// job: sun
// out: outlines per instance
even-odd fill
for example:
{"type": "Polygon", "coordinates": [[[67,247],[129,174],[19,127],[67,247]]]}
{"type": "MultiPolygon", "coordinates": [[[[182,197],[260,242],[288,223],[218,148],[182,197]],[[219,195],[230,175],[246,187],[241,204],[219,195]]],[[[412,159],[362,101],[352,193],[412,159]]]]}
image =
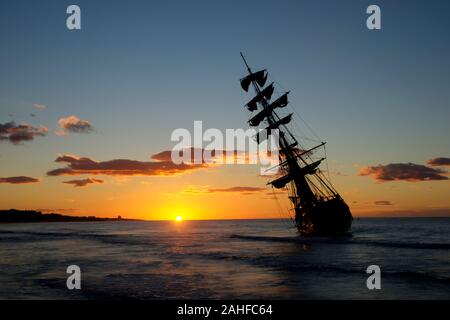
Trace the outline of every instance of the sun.
{"type": "Polygon", "coordinates": [[[181,222],[179,221],[183,221],[183,217],[179,215],[177,216],[176,216],[175,220],[181,222]]]}

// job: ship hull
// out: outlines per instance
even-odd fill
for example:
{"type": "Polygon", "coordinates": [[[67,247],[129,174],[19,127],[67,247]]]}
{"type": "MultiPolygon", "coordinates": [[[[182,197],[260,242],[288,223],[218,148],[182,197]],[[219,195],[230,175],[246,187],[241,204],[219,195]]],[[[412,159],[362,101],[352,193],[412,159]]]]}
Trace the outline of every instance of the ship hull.
{"type": "Polygon", "coordinates": [[[349,235],[350,230],[353,218],[348,206],[340,197],[321,202],[320,202],[308,208],[302,208],[300,207],[295,209],[296,215],[295,221],[299,232],[301,236],[327,236],[325,237],[345,236],[349,235]]]}

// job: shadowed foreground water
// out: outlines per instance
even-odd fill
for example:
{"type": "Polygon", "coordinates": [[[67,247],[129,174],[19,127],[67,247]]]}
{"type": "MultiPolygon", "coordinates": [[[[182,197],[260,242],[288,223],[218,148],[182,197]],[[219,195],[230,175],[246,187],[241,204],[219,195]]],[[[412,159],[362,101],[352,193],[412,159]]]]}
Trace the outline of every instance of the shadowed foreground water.
{"type": "Polygon", "coordinates": [[[6,224],[0,225],[0,299],[119,299],[123,298],[152,299],[407,299],[450,299],[450,218],[416,219],[363,219],[353,222],[352,237],[341,239],[300,239],[287,221],[280,220],[150,222],[103,222],[6,224]],[[82,273],[82,291],[69,291],[66,287],[66,267],[72,264],[80,266],[82,273]],[[372,264],[380,265],[382,272],[382,290],[367,290],[365,269],[372,264]]]}

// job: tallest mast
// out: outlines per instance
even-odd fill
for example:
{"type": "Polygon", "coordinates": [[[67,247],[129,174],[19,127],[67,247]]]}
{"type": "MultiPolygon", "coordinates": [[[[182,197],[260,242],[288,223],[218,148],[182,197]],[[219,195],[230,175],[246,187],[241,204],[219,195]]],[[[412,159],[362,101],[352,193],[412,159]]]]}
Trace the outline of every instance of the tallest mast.
{"type": "Polygon", "coordinates": [[[250,74],[252,73],[250,68],[242,52],[240,52],[240,54],[246,66],[249,73],[250,74]]]}
{"type": "Polygon", "coordinates": [[[292,113],[286,117],[280,118],[274,109],[279,108],[283,108],[288,105],[287,92],[275,101],[269,104],[274,89],[273,83],[262,89],[267,79],[267,74],[266,69],[253,73],[242,52],[240,54],[248,71],[249,75],[241,80],[241,86],[247,92],[250,82],[254,88],[257,95],[247,104],[247,108],[251,111],[258,110],[257,105],[261,105],[261,111],[249,120],[250,126],[258,126],[264,119],[267,123],[267,134],[270,134],[270,130],[275,129],[279,129],[280,163],[284,164],[280,168],[287,173],[285,176],[271,182],[272,185],[279,188],[279,186],[284,187],[288,182],[292,181],[294,186],[291,199],[294,204],[300,202],[304,204],[310,204],[314,202],[316,198],[306,180],[304,172],[298,162],[300,158],[295,148],[298,144],[298,142],[285,126],[291,121],[292,113]],[[279,127],[283,126],[289,133],[291,142],[288,139],[285,132],[279,127]]]}
{"type": "MultiPolygon", "coordinates": [[[[288,91],[275,100],[271,100],[274,90],[274,83],[265,86],[268,75],[266,69],[253,72],[241,51],[241,56],[249,74],[240,80],[242,89],[247,92],[251,84],[257,94],[246,104],[246,108],[255,114],[248,122],[251,126],[256,127],[263,123],[267,124],[265,128],[269,136],[271,130],[279,129],[279,167],[282,175],[268,183],[277,188],[287,188],[292,203],[295,211],[295,223],[301,235],[343,235],[350,229],[352,218],[349,208],[318,168],[323,158],[313,162],[309,154],[326,143],[324,142],[308,150],[302,150],[303,148],[289,130],[287,126],[292,120],[292,113],[286,116],[280,117],[274,109],[285,108],[288,104],[288,91]]],[[[258,133],[255,138],[260,144],[267,136],[263,137],[258,133]]]]}

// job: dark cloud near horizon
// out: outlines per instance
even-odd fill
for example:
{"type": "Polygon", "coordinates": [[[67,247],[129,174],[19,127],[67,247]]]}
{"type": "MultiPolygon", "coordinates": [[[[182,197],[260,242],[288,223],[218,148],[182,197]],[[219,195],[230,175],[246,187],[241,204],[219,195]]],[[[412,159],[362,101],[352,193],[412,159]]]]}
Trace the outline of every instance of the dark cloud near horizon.
{"type": "Polygon", "coordinates": [[[199,195],[203,195],[217,193],[231,193],[245,195],[249,195],[265,191],[267,191],[266,188],[261,187],[239,186],[233,186],[235,187],[221,188],[208,188],[204,187],[200,188],[190,187],[182,191],[182,193],[186,194],[199,195]]]}
{"type": "Polygon", "coordinates": [[[443,170],[412,163],[394,163],[386,165],[370,166],[361,169],[358,174],[360,176],[370,176],[378,182],[397,181],[406,181],[413,182],[420,181],[443,180],[448,180],[449,178],[445,175],[447,172],[443,170]]]}
{"type": "Polygon", "coordinates": [[[219,192],[230,193],[250,193],[255,192],[266,191],[266,188],[258,187],[238,186],[234,186],[236,187],[224,188],[211,188],[207,190],[208,192],[213,193],[219,192]]]}
{"type": "Polygon", "coordinates": [[[428,165],[433,166],[450,166],[450,158],[444,157],[436,157],[438,158],[434,158],[427,161],[428,165]]]}
{"type": "MultiPolygon", "coordinates": [[[[181,164],[177,165],[170,160],[162,160],[146,162],[142,161],[123,159],[117,159],[106,161],[97,161],[90,158],[64,154],[58,157],[54,162],[61,163],[67,163],[67,167],[52,170],[46,173],[49,176],[77,175],[89,174],[92,175],[109,175],[113,176],[118,175],[133,176],[133,175],[156,176],[167,176],[179,174],[208,166],[205,164],[181,164]]],[[[160,157],[160,159],[167,159],[164,157],[160,157]]]]}
{"type": "Polygon", "coordinates": [[[175,156],[183,157],[187,153],[189,154],[186,158],[188,162],[193,163],[196,158],[200,159],[202,163],[212,163],[221,164],[226,163],[228,157],[233,159],[233,163],[238,160],[238,157],[244,157],[244,159],[248,159],[248,155],[245,151],[231,150],[209,150],[202,148],[195,148],[191,147],[180,150],[168,150],[160,152],[151,156],[151,159],[159,161],[172,161],[172,157],[175,156]]]}
{"type": "Polygon", "coordinates": [[[39,179],[31,177],[25,176],[16,176],[12,177],[0,177],[0,183],[19,184],[23,184],[36,183],[40,181],[39,179]]]}
{"type": "Polygon", "coordinates": [[[375,205],[380,205],[387,206],[394,205],[390,202],[392,201],[383,200],[379,200],[374,202],[375,205]]]}
{"type": "Polygon", "coordinates": [[[78,175],[86,174],[99,175],[125,175],[130,176],[134,175],[155,176],[167,176],[179,174],[201,168],[206,168],[212,165],[225,163],[220,161],[214,162],[215,157],[234,157],[233,162],[240,156],[246,156],[245,152],[219,150],[211,151],[211,159],[205,159],[204,149],[187,148],[179,151],[164,150],[149,157],[154,161],[141,161],[125,159],[117,159],[106,161],[99,161],[86,157],[79,157],[74,155],[66,154],[61,155],[54,161],[58,163],[67,163],[67,167],[51,170],[47,172],[47,176],[78,175]],[[181,158],[186,152],[190,154],[186,158],[186,163],[177,164],[172,161],[172,155],[175,151],[181,158]],[[196,155],[200,157],[200,164],[194,163],[196,155]]]}
{"type": "Polygon", "coordinates": [[[45,136],[48,131],[46,127],[42,126],[38,128],[25,123],[18,125],[13,121],[2,124],[0,122],[0,140],[6,140],[15,145],[20,144],[21,142],[34,140],[35,137],[40,136],[45,136]]]}
{"type": "Polygon", "coordinates": [[[66,181],[65,181],[62,183],[74,185],[72,186],[76,187],[84,187],[89,185],[90,184],[101,184],[105,181],[98,179],[91,178],[87,178],[85,179],[74,180],[66,181]]]}

